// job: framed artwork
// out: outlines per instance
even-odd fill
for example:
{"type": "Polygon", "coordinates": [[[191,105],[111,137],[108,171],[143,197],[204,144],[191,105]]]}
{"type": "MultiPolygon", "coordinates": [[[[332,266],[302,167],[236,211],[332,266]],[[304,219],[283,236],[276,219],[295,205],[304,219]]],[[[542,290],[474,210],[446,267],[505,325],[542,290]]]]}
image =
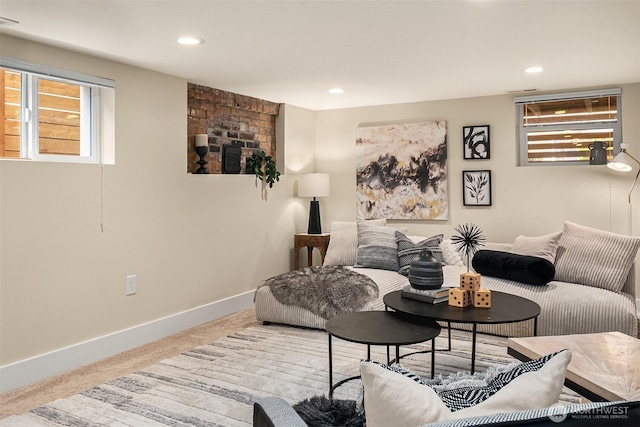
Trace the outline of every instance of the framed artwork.
{"type": "Polygon", "coordinates": [[[482,159],[490,159],[490,129],[489,125],[481,125],[477,126],[463,126],[463,151],[465,160],[482,159]]]}
{"type": "Polygon", "coordinates": [[[447,220],[449,211],[448,186],[446,122],[442,121],[360,127],[356,131],[356,191],[358,216],[367,219],[379,218],[409,220],[447,220]]]}
{"type": "Polygon", "coordinates": [[[475,170],[473,171],[462,171],[463,193],[463,206],[491,206],[492,202],[491,181],[491,170],[475,170]]]}

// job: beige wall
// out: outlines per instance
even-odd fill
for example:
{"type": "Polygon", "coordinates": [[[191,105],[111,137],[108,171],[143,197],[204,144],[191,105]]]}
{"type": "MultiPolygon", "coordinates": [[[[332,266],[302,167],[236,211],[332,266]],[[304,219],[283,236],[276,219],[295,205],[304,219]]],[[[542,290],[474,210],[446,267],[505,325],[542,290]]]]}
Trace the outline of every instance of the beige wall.
{"type": "MultiPolygon", "coordinates": [[[[448,155],[450,208],[448,221],[402,221],[411,234],[431,235],[441,233],[450,238],[456,225],[469,222],[479,225],[491,241],[510,242],[520,234],[539,235],[562,229],[565,220],[623,234],[627,233],[627,195],[634,175],[612,172],[605,166],[555,166],[517,167],[517,148],[515,110],[511,95],[496,96],[325,111],[317,112],[316,151],[316,170],[331,173],[332,187],[323,212],[323,227],[328,230],[331,222],[353,219],[356,215],[355,178],[355,131],[358,126],[402,122],[406,123],[430,120],[446,120],[448,124],[448,155]],[[490,169],[492,173],[493,206],[489,207],[466,207],[462,205],[461,170],[490,169]],[[491,135],[491,160],[462,160],[462,126],[489,124],[491,135]]],[[[630,153],[640,157],[640,84],[621,85],[623,92],[623,141],[630,144],[630,153]]],[[[635,208],[633,229],[635,235],[640,235],[640,189],[636,189],[633,200],[635,208]]]]}
{"type": "Polygon", "coordinates": [[[185,174],[186,142],[186,80],[0,35],[1,56],[109,78],[116,80],[116,165],[104,167],[104,188],[101,192],[101,166],[0,160],[0,366],[253,290],[262,279],[290,269],[295,217],[305,210],[305,205],[292,197],[295,174],[283,174],[281,181],[268,191],[268,200],[262,200],[260,187],[252,176],[201,176],[185,174]],[[138,295],[125,297],[125,276],[137,274],[138,295]],[[105,232],[100,230],[101,216],[105,232]]]}
{"type": "MultiPolygon", "coordinates": [[[[490,240],[509,241],[520,233],[534,235],[559,230],[564,219],[622,233],[626,232],[626,194],[631,183],[630,175],[612,174],[603,166],[516,168],[515,112],[510,96],[501,96],[315,112],[285,104],[280,120],[278,162],[284,174],[263,201],[260,187],[251,176],[198,176],[184,174],[186,122],[186,80],[1,35],[0,55],[10,58],[116,79],[116,165],[105,166],[103,185],[100,166],[39,163],[27,161],[0,161],[0,366],[253,290],[262,279],[290,269],[292,262],[292,234],[306,230],[308,200],[295,197],[297,172],[330,172],[332,196],[321,200],[323,230],[329,230],[331,221],[355,219],[355,128],[364,124],[442,120],[448,121],[450,218],[447,222],[405,222],[411,233],[451,235],[455,225],[471,221],[481,226],[490,240]],[[487,208],[463,208],[461,200],[461,169],[492,169],[494,206],[487,208]],[[462,161],[462,125],[491,124],[491,161],[462,161]],[[125,297],[125,276],[138,275],[138,295],[125,297]]],[[[640,85],[623,85],[624,138],[634,154],[640,154],[640,85]]],[[[640,191],[635,191],[635,234],[640,233],[640,191]]]]}

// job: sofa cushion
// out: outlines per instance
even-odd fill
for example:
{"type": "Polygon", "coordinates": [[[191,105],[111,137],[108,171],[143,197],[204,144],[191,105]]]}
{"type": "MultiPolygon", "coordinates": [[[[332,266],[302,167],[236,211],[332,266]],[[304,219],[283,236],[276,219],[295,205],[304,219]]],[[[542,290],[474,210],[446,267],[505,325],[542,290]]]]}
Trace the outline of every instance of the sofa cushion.
{"type": "Polygon", "coordinates": [[[554,279],[555,269],[553,264],[547,260],[539,257],[523,255],[499,251],[487,250],[480,250],[473,256],[472,265],[475,271],[483,275],[534,285],[545,285],[554,279]]]}
{"type": "MultiPolygon", "coordinates": [[[[331,234],[329,244],[323,265],[328,266],[336,265],[353,266],[356,262],[358,240],[357,225],[355,221],[350,222],[332,222],[331,227],[331,234]]],[[[378,219],[374,220],[370,220],[366,223],[383,226],[386,224],[386,219],[378,219]]]]}
{"type": "MultiPolygon", "coordinates": [[[[382,365],[366,361],[361,362],[360,369],[364,391],[365,416],[368,427],[397,425],[418,426],[433,422],[506,412],[517,411],[547,407],[557,403],[564,383],[566,368],[571,358],[570,351],[564,350],[532,362],[538,369],[517,373],[505,372],[505,377],[509,380],[479,403],[453,412],[443,401],[434,388],[420,383],[413,378],[398,373],[382,365]]],[[[484,390],[460,388],[459,394],[464,399],[484,394],[484,390]]]]}
{"type": "Polygon", "coordinates": [[[396,229],[390,227],[373,225],[365,221],[357,221],[358,244],[356,262],[354,267],[367,268],[374,268],[394,271],[398,271],[398,265],[397,246],[395,238],[396,229]]]}
{"type": "Polygon", "coordinates": [[[518,236],[515,240],[512,247],[511,252],[518,254],[538,257],[543,258],[554,264],[557,248],[557,243],[562,232],[556,232],[550,234],[534,237],[530,237],[522,235],[518,236]]]}
{"type": "Polygon", "coordinates": [[[572,282],[606,289],[615,292],[621,292],[627,276],[640,246],[640,238],[632,236],[621,235],[576,224],[566,221],[563,231],[558,243],[555,266],[556,267],[555,280],[566,282],[572,282]]]}
{"type": "Polygon", "coordinates": [[[416,243],[409,237],[399,231],[395,231],[395,238],[397,246],[398,272],[406,276],[408,275],[410,264],[413,259],[418,256],[422,250],[430,250],[436,259],[443,263],[444,263],[443,253],[440,245],[442,241],[443,235],[441,234],[426,238],[416,243]]]}

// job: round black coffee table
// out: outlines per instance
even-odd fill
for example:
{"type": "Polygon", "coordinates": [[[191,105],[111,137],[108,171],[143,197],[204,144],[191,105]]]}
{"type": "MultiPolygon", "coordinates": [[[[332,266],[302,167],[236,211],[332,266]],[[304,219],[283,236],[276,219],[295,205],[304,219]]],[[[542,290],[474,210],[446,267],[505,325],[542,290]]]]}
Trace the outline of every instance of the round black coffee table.
{"type": "Polygon", "coordinates": [[[436,320],[459,323],[472,323],[472,347],[471,374],[475,373],[476,334],[478,324],[491,324],[512,323],[534,319],[534,336],[537,335],[537,317],[540,313],[540,306],[534,302],[518,296],[496,291],[491,291],[491,308],[475,308],[471,306],[462,308],[451,306],[446,302],[432,304],[401,297],[402,291],[394,291],[385,295],[383,299],[385,306],[394,310],[414,316],[436,320]]]}
{"type": "Polygon", "coordinates": [[[432,373],[433,375],[434,352],[435,337],[439,335],[441,329],[435,320],[423,318],[410,321],[404,320],[405,316],[400,313],[394,313],[386,311],[365,311],[347,313],[336,316],[328,320],[325,325],[328,336],[329,370],[329,398],[332,398],[334,389],[346,382],[359,377],[357,376],[345,379],[333,385],[332,336],[348,341],[367,345],[367,359],[371,358],[370,345],[377,345],[387,346],[387,364],[390,364],[388,346],[396,346],[395,361],[400,360],[399,346],[419,343],[431,340],[432,348],[432,373]]]}

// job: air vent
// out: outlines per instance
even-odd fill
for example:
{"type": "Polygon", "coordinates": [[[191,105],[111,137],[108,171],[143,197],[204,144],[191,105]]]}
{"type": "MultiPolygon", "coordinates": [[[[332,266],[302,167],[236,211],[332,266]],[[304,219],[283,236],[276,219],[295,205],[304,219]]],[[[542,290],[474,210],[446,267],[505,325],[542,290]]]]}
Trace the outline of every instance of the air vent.
{"type": "Polygon", "coordinates": [[[537,88],[532,88],[530,89],[512,90],[508,90],[507,93],[510,94],[523,93],[534,92],[538,90],[537,88]]]}
{"type": "Polygon", "coordinates": [[[0,26],[8,26],[17,24],[20,22],[8,18],[2,17],[0,17],[0,26]]]}

